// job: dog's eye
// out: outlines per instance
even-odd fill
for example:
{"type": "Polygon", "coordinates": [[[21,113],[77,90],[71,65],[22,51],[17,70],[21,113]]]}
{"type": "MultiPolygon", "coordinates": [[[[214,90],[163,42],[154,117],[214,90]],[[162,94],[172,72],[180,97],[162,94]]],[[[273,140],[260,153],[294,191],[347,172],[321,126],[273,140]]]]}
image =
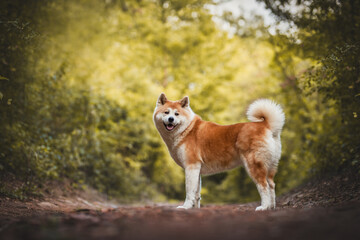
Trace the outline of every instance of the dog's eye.
{"type": "Polygon", "coordinates": [[[180,114],[176,112],[175,115],[176,116],[178,116],[180,114]]]}
{"type": "Polygon", "coordinates": [[[166,111],[165,114],[169,114],[169,111],[166,111]]]}

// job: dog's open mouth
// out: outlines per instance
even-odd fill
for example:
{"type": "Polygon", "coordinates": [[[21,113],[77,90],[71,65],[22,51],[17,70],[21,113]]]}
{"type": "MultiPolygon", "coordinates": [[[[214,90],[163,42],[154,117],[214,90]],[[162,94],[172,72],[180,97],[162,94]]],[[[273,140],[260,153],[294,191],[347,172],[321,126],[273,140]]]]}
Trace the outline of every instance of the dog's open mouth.
{"type": "Polygon", "coordinates": [[[165,128],[169,131],[171,131],[177,126],[172,124],[173,123],[165,124],[164,122],[165,128]]]}

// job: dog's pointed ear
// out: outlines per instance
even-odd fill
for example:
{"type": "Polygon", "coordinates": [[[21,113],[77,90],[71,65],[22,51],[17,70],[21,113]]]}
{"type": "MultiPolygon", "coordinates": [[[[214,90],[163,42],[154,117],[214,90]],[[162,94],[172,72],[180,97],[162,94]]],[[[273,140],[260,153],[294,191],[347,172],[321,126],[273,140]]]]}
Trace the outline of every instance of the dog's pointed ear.
{"type": "Polygon", "coordinates": [[[164,93],[161,93],[157,101],[156,107],[157,106],[162,106],[163,105],[168,101],[164,93]]]}
{"type": "Polygon", "coordinates": [[[188,107],[190,103],[189,98],[190,97],[186,96],[184,98],[180,100],[180,103],[183,108],[188,107]]]}

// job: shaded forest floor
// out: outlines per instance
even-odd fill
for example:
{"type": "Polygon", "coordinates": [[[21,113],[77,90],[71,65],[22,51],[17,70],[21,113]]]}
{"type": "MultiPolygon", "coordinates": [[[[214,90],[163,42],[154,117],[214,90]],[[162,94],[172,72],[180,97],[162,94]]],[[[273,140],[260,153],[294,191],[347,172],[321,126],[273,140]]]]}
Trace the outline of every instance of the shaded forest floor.
{"type": "Polygon", "coordinates": [[[137,206],[119,205],[105,201],[96,195],[76,196],[52,196],[21,201],[9,199],[4,197],[0,197],[0,239],[186,239],[286,239],[360,239],[360,178],[358,174],[342,174],[342,175],[313,180],[277,198],[277,207],[276,211],[254,212],[255,207],[260,203],[216,205],[205,205],[201,209],[183,210],[176,209],[176,205],[164,204],[154,204],[137,206]]]}

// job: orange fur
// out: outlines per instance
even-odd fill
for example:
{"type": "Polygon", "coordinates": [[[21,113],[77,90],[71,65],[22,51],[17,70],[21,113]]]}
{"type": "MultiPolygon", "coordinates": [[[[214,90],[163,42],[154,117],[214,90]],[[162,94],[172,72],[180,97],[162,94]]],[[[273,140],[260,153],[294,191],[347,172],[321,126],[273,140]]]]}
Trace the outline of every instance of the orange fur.
{"type": "MultiPolygon", "coordinates": [[[[168,147],[170,153],[176,162],[187,171],[194,171],[201,174],[212,174],[231,169],[240,165],[244,165],[248,173],[258,187],[259,192],[262,197],[262,207],[258,210],[264,210],[269,208],[269,197],[271,194],[271,206],[275,208],[275,184],[273,180],[276,173],[278,160],[280,156],[281,145],[280,140],[280,133],[284,118],[282,110],[279,106],[272,102],[265,100],[255,102],[251,109],[250,114],[256,113],[255,122],[240,123],[229,125],[219,125],[215,123],[204,121],[198,116],[194,114],[188,105],[189,101],[187,97],[177,101],[168,101],[163,93],[159,98],[157,106],[154,113],[154,120],[155,124],[168,147]],[[184,118],[183,123],[179,120],[175,127],[166,132],[164,123],[169,124],[168,119],[169,114],[184,118]],[[271,121],[267,121],[268,116],[271,121]],[[258,114],[261,118],[257,119],[258,114]]],[[[192,192],[196,187],[189,188],[190,194],[184,204],[187,209],[193,198],[192,192]]],[[[194,182],[193,178],[189,177],[189,182],[194,182]]]]}
{"type": "MultiPolygon", "coordinates": [[[[220,165],[222,168],[227,169],[232,168],[231,163],[238,159],[240,155],[244,155],[248,165],[249,167],[251,177],[256,179],[263,184],[266,182],[266,178],[267,172],[263,163],[256,160],[257,159],[250,154],[260,146],[263,142],[266,129],[269,129],[267,122],[257,122],[241,123],[223,126],[212,122],[204,121],[197,115],[189,128],[191,128],[190,132],[185,131],[182,135],[185,135],[179,145],[186,143],[187,164],[190,165],[199,162],[206,165],[220,165]]],[[[188,113],[183,110],[179,101],[167,101],[163,106],[158,109],[158,112],[165,111],[169,108],[175,109],[181,114],[188,115],[188,113]]]]}

